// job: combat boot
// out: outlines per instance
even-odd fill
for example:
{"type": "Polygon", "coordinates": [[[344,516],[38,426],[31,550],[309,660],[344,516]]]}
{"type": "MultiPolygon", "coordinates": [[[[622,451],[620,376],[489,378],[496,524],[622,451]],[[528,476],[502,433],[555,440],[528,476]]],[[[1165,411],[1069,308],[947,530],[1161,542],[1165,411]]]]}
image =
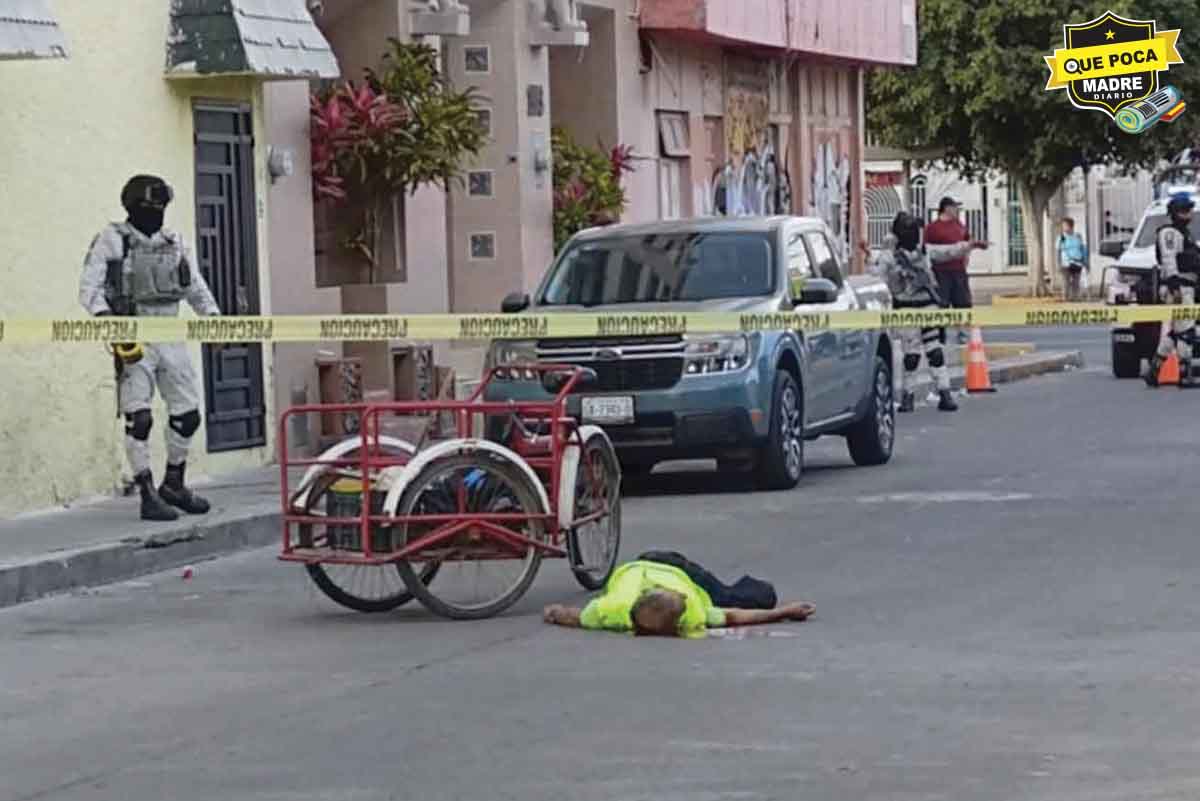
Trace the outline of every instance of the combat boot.
{"type": "Polygon", "coordinates": [[[959,408],[950,390],[939,390],[939,399],[938,410],[946,412],[956,412],[959,408]]]}
{"type": "Polygon", "coordinates": [[[163,483],[158,491],[163,501],[191,515],[202,515],[208,513],[210,509],[210,505],[207,500],[194,494],[185,484],[185,474],[186,462],[179,465],[168,465],[163,483]]]}
{"type": "Polygon", "coordinates": [[[1158,387],[1158,377],[1165,359],[1157,353],[1150,358],[1147,371],[1143,376],[1144,381],[1148,387],[1153,388],[1158,387]]]}
{"type": "Polygon", "coordinates": [[[140,515],[143,520],[150,521],[168,522],[177,520],[179,516],[163,499],[155,489],[151,471],[147,470],[135,476],[135,482],[139,489],[141,501],[140,515]]]}
{"type": "Polygon", "coordinates": [[[913,391],[904,391],[898,408],[898,412],[903,413],[912,413],[915,409],[915,397],[913,391]]]}

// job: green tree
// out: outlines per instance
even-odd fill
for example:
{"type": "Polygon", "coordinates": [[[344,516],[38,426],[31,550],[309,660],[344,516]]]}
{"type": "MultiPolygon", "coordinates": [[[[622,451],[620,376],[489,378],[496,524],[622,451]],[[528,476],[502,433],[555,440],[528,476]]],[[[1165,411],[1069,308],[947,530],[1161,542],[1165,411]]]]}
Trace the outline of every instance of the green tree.
{"type": "Polygon", "coordinates": [[[1160,74],[1160,81],[1177,86],[1186,101],[1200,101],[1200,3],[1175,0],[1102,0],[924,0],[920,3],[918,63],[917,68],[874,72],[869,78],[869,123],[883,142],[903,148],[944,150],[944,163],[969,178],[1000,170],[1016,185],[1025,219],[1034,292],[1042,292],[1045,267],[1041,221],[1055,192],[1075,168],[1111,163],[1132,167],[1148,166],[1196,141],[1200,120],[1191,109],[1171,124],[1160,123],[1144,134],[1127,135],[1101,113],[1075,109],[1064,90],[1044,91],[1049,72],[1043,57],[1063,46],[1063,24],[1089,21],[1107,10],[1134,19],[1155,19],[1159,30],[1180,28],[1179,51],[1187,63],[1160,74]]]}

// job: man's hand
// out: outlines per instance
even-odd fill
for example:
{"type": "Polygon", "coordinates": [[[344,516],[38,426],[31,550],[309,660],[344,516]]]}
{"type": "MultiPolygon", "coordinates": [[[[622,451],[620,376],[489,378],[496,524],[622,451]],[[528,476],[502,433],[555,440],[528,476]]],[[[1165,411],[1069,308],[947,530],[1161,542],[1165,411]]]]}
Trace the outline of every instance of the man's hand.
{"type": "Polygon", "coordinates": [[[807,602],[796,602],[783,605],[779,610],[784,620],[802,622],[811,616],[815,613],[815,605],[807,602]]]}
{"type": "Polygon", "coordinates": [[[545,623],[570,627],[579,627],[580,611],[581,610],[556,604],[545,607],[543,613],[543,619],[545,623]]]}
{"type": "Polygon", "coordinates": [[[870,256],[871,250],[869,243],[865,240],[859,242],[859,248],[860,252],[862,252],[864,256],[870,256]]]}

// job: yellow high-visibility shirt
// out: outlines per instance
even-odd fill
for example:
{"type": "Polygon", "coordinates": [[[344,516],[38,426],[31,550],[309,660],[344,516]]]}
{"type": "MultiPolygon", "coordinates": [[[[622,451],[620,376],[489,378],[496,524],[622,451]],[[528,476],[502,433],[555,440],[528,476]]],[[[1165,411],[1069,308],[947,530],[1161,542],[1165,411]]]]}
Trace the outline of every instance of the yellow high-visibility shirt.
{"type": "Polygon", "coordinates": [[[633,630],[631,615],[632,608],[646,590],[661,589],[679,593],[685,597],[685,610],[679,622],[679,635],[690,638],[704,637],[707,628],[720,628],[726,624],[724,611],[715,607],[707,593],[690,579],[684,571],[674,566],[648,561],[633,561],[618,567],[608,581],[602,594],[588,603],[581,613],[580,624],[583,628],[627,632],[633,630]]]}

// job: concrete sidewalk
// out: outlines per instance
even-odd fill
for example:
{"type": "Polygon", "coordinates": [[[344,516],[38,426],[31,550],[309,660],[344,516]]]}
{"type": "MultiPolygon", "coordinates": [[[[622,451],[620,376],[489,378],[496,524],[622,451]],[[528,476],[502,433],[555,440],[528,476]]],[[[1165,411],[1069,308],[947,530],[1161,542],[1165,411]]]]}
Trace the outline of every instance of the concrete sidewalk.
{"type": "Polygon", "coordinates": [[[281,539],[278,514],[280,509],[278,468],[271,467],[223,478],[217,482],[196,485],[195,489],[212,502],[212,511],[206,516],[186,517],[171,523],[153,523],[139,520],[137,497],[117,498],[0,521],[0,608],[60,592],[121,581],[243,548],[264,546],[281,539]]]}
{"type": "MultiPolygon", "coordinates": [[[[0,608],[58,593],[123,581],[154,572],[170,569],[241,549],[275,545],[281,540],[278,468],[269,467],[195,487],[212,502],[213,509],[207,516],[186,518],[173,523],[149,523],[138,520],[137,497],[119,498],[0,521],[0,608]]],[[[1022,378],[1084,366],[1080,352],[1035,353],[1023,345],[996,345],[994,352],[1020,354],[990,362],[992,383],[999,385],[1022,378]]],[[[962,367],[951,367],[952,383],[957,390],[965,384],[962,367]]],[[[918,398],[933,387],[918,385],[918,398]]]]}

